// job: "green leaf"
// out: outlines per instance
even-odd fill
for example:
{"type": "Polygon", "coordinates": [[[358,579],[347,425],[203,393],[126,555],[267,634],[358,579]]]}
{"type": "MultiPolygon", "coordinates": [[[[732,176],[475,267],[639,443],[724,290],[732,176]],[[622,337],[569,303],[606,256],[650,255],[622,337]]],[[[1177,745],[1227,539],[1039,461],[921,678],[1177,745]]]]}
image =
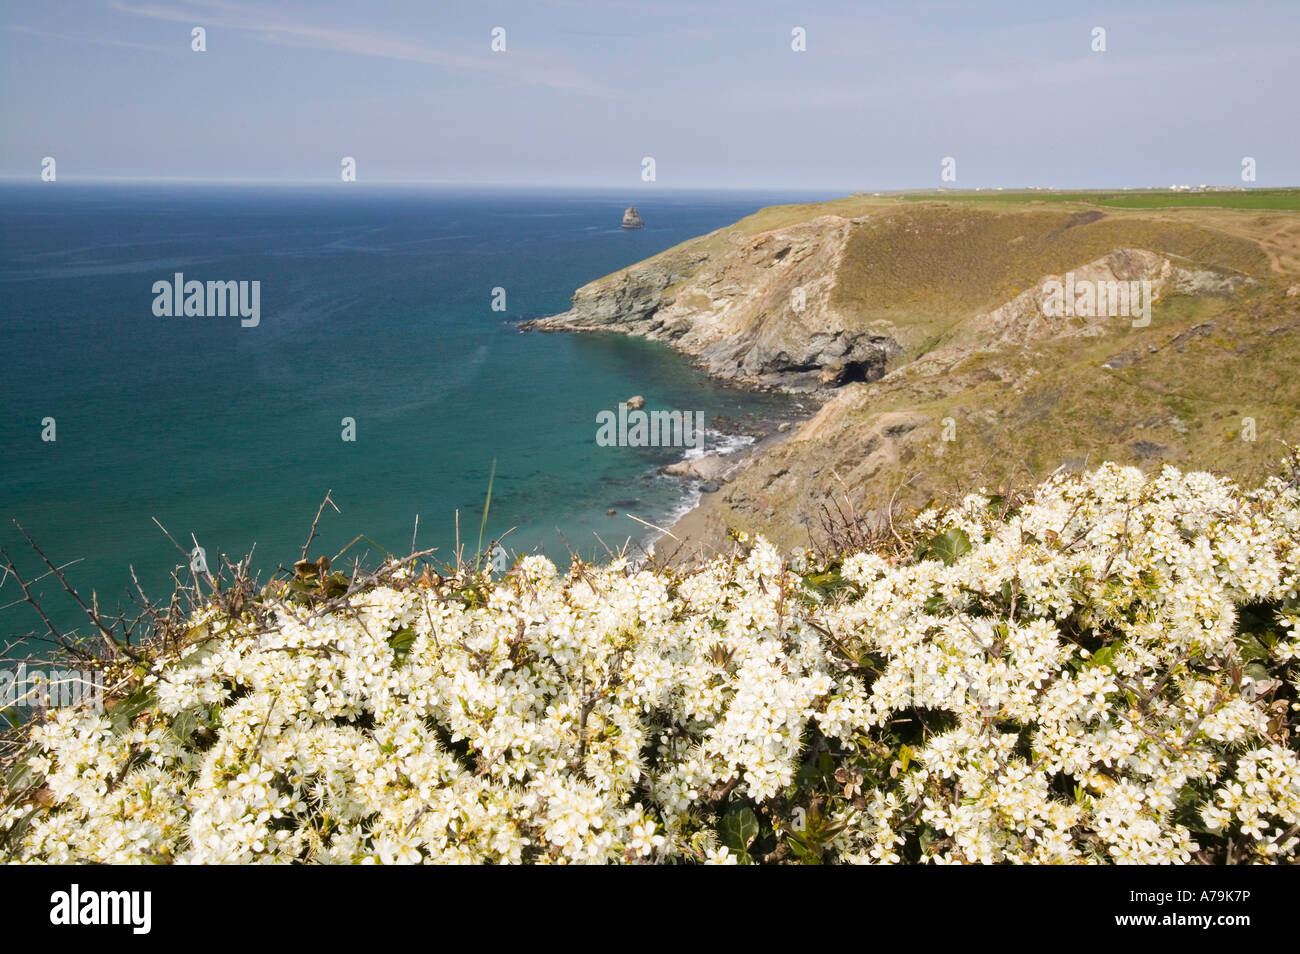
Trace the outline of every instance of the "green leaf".
{"type": "Polygon", "coordinates": [[[803,839],[796,833],[791,832],[786,834],[786,842],[797,857],[806,864],[820,864],[820,858],[816,851],[804,843],[803,839]]]}
{"type": "Polygon", "coordinates": [[[1269,679],[1271,675],[1266,667],[1257,662],[1249,662],[1243,668],[1244,673],[1256,682],[1263,682],[1269,679]]]}
{"type": "Polygon", "coordinates": [[[18,763],[11,771],[6,779],[6,788],[11,796],[25,792],[33,783],[33,772],[26,760],[18,763]]]}
{"type": "Polygon", "coordinates": [[[206,711],[200,715],[201,710],[190,709],[180,712],[173,719],[169,727],[170,733],[181,743],[188,743],[200,724],[205,721],[206,711]]]}
{"type": "Polygon", "coordinates": [[[746,805],[739,805],[732,808],[722,819],[719,826],[719,838],[725,846],[738,853],[747,855],[749,847],[757,837],[759,832],[758,820],[750,807],[746,805]]]}
{"type": "Polygon", "coordinates": [[[216,641],[212,639],[204,640],[202,644],[195,644],[200,647],[195,649],[174,665],[177,668],[188,668],[196,666],[207,660],[213,653],[213,648],[206,644],[211,643],[215,644],[216,641]]]}
{"type": "Polygon", "coordinates": [[[913,558],[919,560],[935,559],[942,560],[950,567],[960,559],[971,551],[971,542],[965,531],[956,527],[929,539],[931,541],[920,543],[913,551],[913,558]]]}
{"type": "Polygon", "coordinates": [[[153,692],[146,688],[141,688],[115,707],[114,711],[129,718],[133,718],[154,704],[156,700],[153,692]]]}
{"type": "Polygon", "coordinates": [[[396,662],[400,665],[409,653],[416,639],[416,634],[412,627],[404,627],[396,632],[389,638],[388,643],[393,649],[396,662]]]}
{"type": "Polygon", "coordinates": [[[802,834],[795,832],[786,832],[786,842],[799,860],[806,865],[823,865],[821,846],[810,843],[802,834]]]}
{"type": "Polygon", "coordinates": [[[835,762],[829,752],[823,752],[818,755],[817,762],[818,769],[823,777],[829,780],[833,778],[835,767],[835,762]]]}
{"type": "Polygon", "coordinates": [[[940,560],[947,565],[951,565],[962,556],[970,552],[972,548],[970,541],[966,533],[959,528],[953,528],[944,533],[937,535],[922,547],[922,558],[934,557],[940,560]]]}
{"type": "Polygon", "coordinates": [[[1248,661],[1267,661],[1269,657],[1269,651],[1256,636],[1243,634],[1236,637],[1242,659],[1248,661]]]}
{"type": "Polygon", "coordinates": [[[130,696],[115,705],[110,712],[110,720],[116,733],[121,734],[129,730],[131,722],[142,712],[156,704],[156,696],[151,690],[142,687],[138,689],[130,696]]]}
{"type": "Polygon", "coordinates": [[[32,820],[40,810],[39,806],[33,808],[25,815],[16,822],[13,825],[5,836],[5,840],[16,843],[22,838],[30,826],[32,820]]]}
{"type": "Polygon", "coordinates": [[[811,573],[801,577],[802,585],[823,595],[831,595],[845,589],[851,584],[843,577],[839,565],[820,573],[811,573]]]}
{"type": "Polygon", "coordinates": [[[335,571],[320,581],[320,589],[327,598],[334,598],[343,595],[348,591],[350,584],[348,577],[340,571],[335,571]]]}
{"type": "Polygon", "coordinates": [[[920,849],[923,854],[927,853],[932,845],[938,840],[933,832],[927,827],[922,827],[918,833],[918,840],[920,849]]]}
{"type": "Polygon", "coordinates": [[[1092,653],[1090,657],[1082,662],[1081,668],[1091,668],[1103,666],[1114,668],[1114,659],[1118,651],[1122,648],[1124,640],[1120,638],[1092,653]]]}
{"type": "Polygon", "coordinates": [[[930,615],[938,615],[942,614],[947,606],[947,601],[942,594],[934,593],[927,599],[923,605],[924,612],[930,615]]]}

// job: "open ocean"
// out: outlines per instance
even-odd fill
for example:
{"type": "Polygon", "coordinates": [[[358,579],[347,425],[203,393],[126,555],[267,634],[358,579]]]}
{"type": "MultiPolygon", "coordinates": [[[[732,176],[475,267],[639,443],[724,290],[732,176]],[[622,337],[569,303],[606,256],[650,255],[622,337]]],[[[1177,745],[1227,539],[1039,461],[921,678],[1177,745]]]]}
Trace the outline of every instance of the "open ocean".
{"type": "MultiPolygon", "coordinates": [[[[130,608],[130,565],[156,601],[170,596],[169,574],[183,559],[151,518],[188,546],[193,533],[214,569],[218,553],[237,558],[253,547],[261,576],[296,559],[327,489],[343,513],[325,513],[311,555],[335,553],[360,533],[368,538],[348,552],[375,562],[384,550],[406,555],[419,514],[418,545],[451,559],[457,509],[462,543],[473,551],[494,458],[496,474],[484,543],[514,527],[505,542],[512,552],[543,552],[564,565],[571,550],[589,558],[647,534],[626,512],[662,526],[691,504],[681,482],[655,473],[682,449],[597,447],[596,414],[637,393],[652,407],[742,418],[790,413],[790,398],[746,392],[710,381],[665,346],[615,335],[521,334],[517,321],[563,311],[577,286],[772,204],[827,199],[826,194],[675,193],[652,187],[624,192],[437,189],[355,183],[311,186],[58,183],[0,184],[0,542],[29,578],[42,568],[10,521],[19,520],[83,593],[97,592],[102,608],[130,608]],[[177,272],[188,280],[261,282],[261,324],[242,328],[238,317],[155,317],[152,286],[177,272]],[[635,203],[647,223],[642,231],[620,229],[622,211],[635,203]],[[490,308],[495,287],[506,289],[506,311],[490,308]],[[355,419],[356,441],[342,440],[344,417],[355,419]],[[45,418],[54,418],[56,441],[41,440],[45,418]]],[[[52,578],[36,586],[57,625],[85,630],[85,620],[52,578]]],[[[30,606],[0,608],[0,637],[41,632],[30,606]]],[[[0,581],[0,607],[22,598],[12,578],[0,581]]]]}

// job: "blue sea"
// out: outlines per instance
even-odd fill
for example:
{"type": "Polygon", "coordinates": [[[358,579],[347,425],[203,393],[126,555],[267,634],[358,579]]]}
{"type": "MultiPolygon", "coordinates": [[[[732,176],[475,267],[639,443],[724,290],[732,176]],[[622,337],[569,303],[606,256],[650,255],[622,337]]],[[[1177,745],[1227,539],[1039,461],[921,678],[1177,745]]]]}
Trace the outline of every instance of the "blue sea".
{"type": "MultiPolygon", "coordinates": [[[[709,380],[666,346],[621,336],[520,333],[518,321],[564,311],[576,287],[771,204],[827,199],[821,194],[479,190],[361,185],[58,184],[0,185],[0,542],[29,579],[43,569],[11,521],[18,520],[85,595],[95,592],[103,609],[131,610],[131,566],[152,599],[168,599],[171,571],[185,561],[153,520],[189,549],[195,537],[214,568],[220,553],[237,560],[251,549],[262,576],[295,561],[326,491],[342,512],[324,514],[311,554],[335,554],[363,534],[347,553],[373,564],[387,552],[406,555],[414,544],[450,561],[457,536],[472,554],[495,461],[485,542],[502,535],[510,553],[544,553],[564,565],[572,552],[590,559],[654,535],[626,514],[663,526],[690,505],[690,488],[657,472],[683,450],[597,446],[596,415],[639,393],[651,408],[690,410],[741,420],[798,413],[789,397],[747,392],[709,380]],[[190,281],[260,281],[260,324],[243,328],[238,317],[157,317],[152,287],[178,272],[190,281]],[[637,232],[620,228],[623,209],[637,204],[647,225],[637,232]],[[344,417],[355,421],[355,441],[343,441],[344,417]],[[505,311],[491,308],[497,287],[505,290],[505,311]]],[[[11,577],[0,583],[0,636],[21,637],[43,629],[11,577]]],[[[57,626],[85,633],[87,623],[51,577],[35,586],[57,626]]]]}

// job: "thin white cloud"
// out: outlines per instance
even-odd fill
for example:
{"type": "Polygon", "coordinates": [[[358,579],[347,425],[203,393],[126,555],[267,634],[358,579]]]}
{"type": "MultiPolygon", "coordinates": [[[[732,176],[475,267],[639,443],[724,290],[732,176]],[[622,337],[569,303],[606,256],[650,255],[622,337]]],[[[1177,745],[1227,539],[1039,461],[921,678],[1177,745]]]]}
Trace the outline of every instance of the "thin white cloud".
{"type": "Polygon", "coordinates": [[[12,32],[32,36],[78,43],[153,51],[154,52],[173,53],[178,52],[174,47],[120,40],[98,36],[80,36],[48,31],[23,25],[7,25],[6,29],[12,32]]]}
{"type": "Polygon", "coordinates": [[[118,12],[147,18],[175,22],[246,33],[259,42],[428,65],[464,75],[505,77],[519,83],[592,96],[607,97],[613,93],[563,64],[562,58],[535,51],[512,49],[502,55],[489,52],[489,38],[484,36],[480,55],[435,48],[395,33],[330,26],[288,19],[273,11],[258,7],[215,0],[198,0],[181,9],[111,0],[108,5],[118,12]]]}

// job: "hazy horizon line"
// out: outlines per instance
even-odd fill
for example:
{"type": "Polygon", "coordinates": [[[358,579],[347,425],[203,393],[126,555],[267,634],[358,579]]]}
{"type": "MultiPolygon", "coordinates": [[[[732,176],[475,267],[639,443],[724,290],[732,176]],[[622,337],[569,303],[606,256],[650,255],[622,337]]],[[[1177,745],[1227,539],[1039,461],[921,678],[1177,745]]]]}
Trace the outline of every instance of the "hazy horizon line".
{"type": "MultiPolygon", "coordinates": [[[[308,186],[315,185],[374,186],[428,186],[458,188],[542,189],[561,189],[615,191],[641,191],[648,194],[657,191],[761,192],[784,192],[834,193],[845,195],[884,195],[914,192],[943,192],[962,193],[1004,191],[1082,192],[1129,191],[1171,191],[1171,186],[1155,184],[1066,186],[1016,185],[941,186],[921,185],[881,187],[758,185],[691,185],[639,184],[628,186],[606,183],[557,182],[537,183],[510,181],[398,178],[372,178],[343,183],[336,177],[309,178],[206,176],[135,176],[74,174],[62,176],[53,183],[66,182],[81,184],[151,183],[166,184],[262,185],[308,186]]],[[[1267,191],[1297,189],[1300,185],[1248,185],[1237,183],[1182,184],[1189,188],[1227,189],[1237,191],[1267,191]]],[[[0,182],[48,185],[37,173],[0,173],[0,182]]]]}

